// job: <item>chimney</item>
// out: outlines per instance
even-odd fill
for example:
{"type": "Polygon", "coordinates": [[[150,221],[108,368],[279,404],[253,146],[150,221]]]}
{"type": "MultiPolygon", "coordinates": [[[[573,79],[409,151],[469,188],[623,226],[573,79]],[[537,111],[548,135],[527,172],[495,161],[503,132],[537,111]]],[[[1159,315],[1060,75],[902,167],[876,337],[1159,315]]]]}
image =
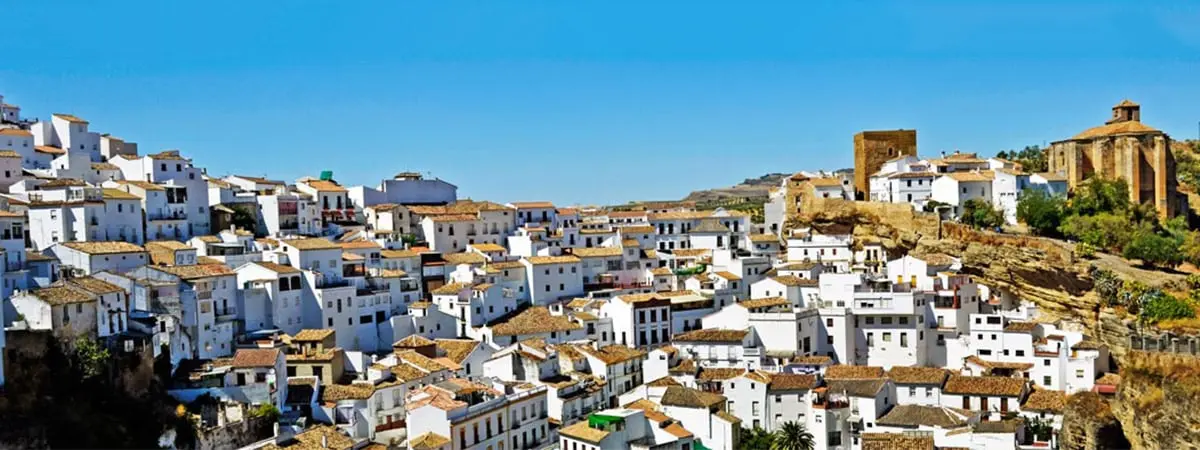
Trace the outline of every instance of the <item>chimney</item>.
{"type": "Polygon", "coordinates": [[[945,158],[946,154],[944,150],[943,150],[939,152],[941,153],[940,154],[942,158],[945,158]]]}

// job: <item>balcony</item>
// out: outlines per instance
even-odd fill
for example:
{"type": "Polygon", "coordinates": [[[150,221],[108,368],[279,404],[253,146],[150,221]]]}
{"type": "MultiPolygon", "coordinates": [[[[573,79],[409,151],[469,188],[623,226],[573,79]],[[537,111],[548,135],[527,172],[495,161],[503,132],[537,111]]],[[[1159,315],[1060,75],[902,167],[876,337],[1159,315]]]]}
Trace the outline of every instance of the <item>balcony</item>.
{"type": "Polygon", "coordinates": [[[147,213],[147,219],[151,221],[162,221],[185,220],[187,217],[185,212],[181,211],[170,211],[164,212],[147,213]]]}
{"type": "Polygon", "coordinates": [[[204,300],[208,300],[212,299],[214,293],[210,290],[206,290],[204,291],[196,291],[196,293],[197,299],[204,300]]]}

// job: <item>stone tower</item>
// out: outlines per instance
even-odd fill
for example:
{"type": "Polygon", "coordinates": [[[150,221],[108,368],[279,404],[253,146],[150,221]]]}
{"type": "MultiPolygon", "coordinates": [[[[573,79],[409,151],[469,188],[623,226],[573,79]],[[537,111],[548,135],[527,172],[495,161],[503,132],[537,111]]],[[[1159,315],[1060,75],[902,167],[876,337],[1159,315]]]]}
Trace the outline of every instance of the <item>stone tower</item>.
{"type": "Polygon", "coordinates": [[[1125,180],[1129,187],[1130,201],[1134,203],[1152,203],[1162,217],[1170,217],[1187,211],[1187,197],[1177,190],[1175,161],[1170,149],[1172,140],[1165,133],[1140,122],[1140,106],[1132,101],[1125,100],[1112,107],[1112,117],[1103,125],[1091,128],[1069,139],[1053,142],[1047,154],[1049,171],[1066,176],[1070,188],[1074,189],[1078,184],[1091,177],[1125,180]]]}
{"type": "Polygon", "coordinates": [[[854,176],[855,200],[864,200],[869,198],[869,178],[879,170],[883,163],[901,156],[917,156],[917,143],[916,130],[901,130],[884,131],[864,131],[854,135],[854,151],[855,169],[854,176]]]}

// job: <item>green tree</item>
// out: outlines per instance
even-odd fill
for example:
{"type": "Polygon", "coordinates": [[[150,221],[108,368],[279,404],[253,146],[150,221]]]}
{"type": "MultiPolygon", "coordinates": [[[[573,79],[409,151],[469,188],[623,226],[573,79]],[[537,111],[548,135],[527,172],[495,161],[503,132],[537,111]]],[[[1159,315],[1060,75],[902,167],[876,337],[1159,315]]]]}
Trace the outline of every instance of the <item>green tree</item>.
{"type": "Polygon", "coordinates": [[[771,450],[773,445],[774,435],[759,427],[751,429],[740,427],[739,444],[738,449],[755,450],[771,450]]]}
{"type": "Polygon", "coordinates": [[[804,424],[796,422],[785,422],[781,426],[774,434],[774,439],[770,450],[812,450],[815,446],[813,435],[809,433],[804,424]]]}
{"type": "Polygon", "coordinates": [[[1017,206],[1017,218],[1023,222],[1036,234],[1045,236],[1058,234],[1058,229],[1062,222],[1066,203],[1062,197],[1050,195],[1042,190],[1026,189],[1022,194],[1017,206]]]}
{"type": "Polygon", "coordinates": [[[1002,151],[997,154],[997,158],[1006,159],[1021,165],[1022,169],[1027,172],[1046,172],[1048,169],[1048,161],[1044,150],[1035,144],[1034,146],[1027,146],[1021,150],[1016,150],[1002,151]]]}
{"type": "Polygon", "coordinates": [[[1179,265],[1184,257],[1180,251],[1180,242],[1171,237],[1157,234],[1147,230],[1140,230],[1134,234],[1133,239],[1124,247],[1123,256],[1127,259],[1140,259],[1144,265],[1170,268],[1179,265]]]}
{"type": "Polygon", "coordinates": [[[969,199],[962,205],[963,211],[960,217],[960,221],[964,223],[975,227],[988,228],[998,227],[1004,223],[1003,214],[994,208],[987,202],[977,199],[969,199]]]}
{"type": "Polygon", "coordinates": [[[242,229],[251,232],[256,232],[257,228],[257,217],[241,208],[233,208],[232,222],[236,228],[242,229]]]}
{"type": "Polygon", "coordinates": [[[1111,253],[1120,253],[1132,238],[1134,231],[1139,228],[1131,226],[1125,216],[1109,213],[1104,213],[1096,215],[1072,215],[1067,217],[1058,229],[1063,235],[1111,253]]]}
{"type": "Polygon", "coordinates": [[[1124,212],[1129,208],[1129,187],[1123,179],[1111,180],[1097,177],[1093,177],[1080,184],[1075,190],[1075,194],[1070,203],[1072,214],[1088,216],[1104,213],[1124,212]]]}
{"type": "Polygon", "coordinates": [[[90,339],[80,339],[73,342],[75,356],[75,360],[78,365],[81,372],[88,378],[97,376],[105,372],[110,361],[111,356],[109,350],[96,340],[90,339]]]}

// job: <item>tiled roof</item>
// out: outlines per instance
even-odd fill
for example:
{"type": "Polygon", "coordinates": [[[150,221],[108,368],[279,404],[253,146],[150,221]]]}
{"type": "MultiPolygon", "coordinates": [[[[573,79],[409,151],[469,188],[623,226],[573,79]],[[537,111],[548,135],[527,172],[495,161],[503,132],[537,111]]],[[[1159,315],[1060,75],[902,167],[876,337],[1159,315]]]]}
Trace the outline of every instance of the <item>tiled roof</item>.
{"type": "Polygon", "coordinates": [[[142,252],[146,251],[143,247],[130,243],[119,241],[101,241],[99,242],[70,242],[62,243],[63,246],[85,253],[95,255],[142,252]]]}
{"type": "Polygon", "coordinates": [[[355,447],[354,441],[339,431],[335,427],[327,425],[318,425],[298,434],[289,440],[279,444],[272,443],[261,448],[264,450],[349,450],[355,447]]]}
{"type": "Polygon", "coordinates": [[[477,215],[472,213],[462,213],[458,214],[445,214],[429,216],[427,217],[433,222],[466,222],[475,221],[479,219],[477,215]]]}
{"type": "Polygon", "coordinates": [[[874,379],[830,379],[826,379],[828,390],[831,392],[844,393],[849,396],[860,397],[876,397],[886,384],[888,380],[884,378],[874,379]]]}
{"type": "Polygon", "coordinates": [[[386,250],[381,250],[381,257],[385,259],[398,258],[412,258],[417,257],[420,255],[412,250],[404,249],[398,249],[390,250],[384,249],[386,250]]]}
{"type": "Polygon", "coordinates": [[[476,244],[470,244],[470,248],[471,247],[478,251],[488,253],[499,252],[503,253],[508,251],[506,248],[500,245],[492,243],[478,243],[476,244]]]}
{"type": "Polygon", "coordinates": [[[428,375],[428,373],[408,364],[398,364],[387,369],[395,378],[399,383],[405,383],[420,379],[428,375]]]}
{"type": "Polygon", "coordinates": [[[272,262],[262,261],[258,261],[253,263],[264,268],[280,274],[287,274],[300,273],[301,271],[293,267],[272,262]]]}
{"type": "Polygon", "coordinates": [[[789,287],[806,286],[817,286],[819,283],[815,280],[811,280],[791,275],[787,275],[785,276],[777,276],[770,278],[773,280],[789,287]]]}
{"type": "Polygon", "coordinates": [[[76,116],[70,114],[60,113],[55,113],[51,116],[65,120],[69,122],[83,124],[88,124],[87,121],[76,116]]]}
{"type": "Polygon", "coordinates": [[[749,330],[713,329],[700,329],[675,335],[671,340],[678,342],[742,342],[749,330]]]}
{"type": "Polygon", "coordinates": [[[321,402],[334,402],[344,400],[364,400],[369,399],[374,392],[374,385],[368,382],[360,382],[347,385],[345,384],[329,384],[324,386],[321,393],[321,402]]]}
{"type": "Polygon", "coordinates": [[[507,319],[490,324],[494,336],[514,336],[568,331],[581,329],[582,325],[572,322],[568,317],[560,315],[551,315],[547,307],[531,307],[507,319]]]}
{"type": "Polygon", "coordinates": [[[150,191],[165,191],[164,187],[154,183],[144,181],[134,180],[121,180],[116,183],[127,185],[135,186],[143,190],[150,191]]]}
{"type": "Polygon", "coordinates": [[[31,292],[34,296],[52,306],[81,303],[86,303],[95,301],[95,299],[87,294],[65,286],[54,286],[46,288],[34,290],[31,292]]]}
{"type": "Polygon", "coordinates": [[[163,160],[183,160],[186,158],[183,158],[178,150],[165,150],[155,154],[150,154],[146,156],[154,159],[163,160]]]}
{"type": "Polygon", "coordinates": [[[26,130],[9,128],[0,129],[0,136],[17,136],[32,137],[32,133],[26,130]]]}
{"type": "Polygon", "coordinates": [[[651,274],[658,276],[669,276],[673,274],[670,268],[666,267],[659,267],[651,270],[651,274]]]}
{"type": "Polygon", "coordinates": [[[737,303],[747,309],[769,308],[770,307],[786,306],[791,304],[788,299],[781,297],[768,297],[756,299],[747,300],[737,303]]]}
{"type": "Polygon", "coordinates": [[[780,240],[779,236],[771,234],[751,234],[749,237],[750,241],[756,243],[772,243],[770,242],[778,243],[780,240]]]}
{"type": "Polygon", "coordinates": [[[793,358],[790,362],[794,364],[809,365],[820,365],[832,363],[832,358],[824,355],[820,355],[816,356],[802,356],[793,358]]]}
{"type": "Polygon", "coordinates": [[[462,364],[469,355],[480,345],[479,341],[467,339],[436,339],[435,343],[437,347],[445,352],[446,357],[458,364],[462,364]]]}
{"type": "Polygon", "coordinates": [[[945,428],[956,428],[966,425],[972,415],[970,411],[941,407],[913,405],[896,405],[889,412],[877,420],[877,424],[891,426],[912,427],[925,426],[945,428]]]}
{"type": "Polygon", "coordinates": [[[1139,134],[1160,133],[1162,132],[1139,121],[1125,121],[1108,124],[1087,129],[1071,138],[1073,140],[1091,139],[1096,137],[1126,134],[1139,134]]]}
{"type": "Polygon", "coordinates": [[[325,192],[346,192],[345,188],[334,182],[325,180],[309,180],[302,182],[305,184],[318,191],[325,192]]]}
{"type": "Polygon", "coordinates": [[[140,197],[135,195],[118,189],[110,188],[102,188],[102,194],[104,199],[117,200],[140,200],[140,197]]]}
{"type": "Polygon", "coordinates": [[[585,345],[575,347],[580,351],[598,359],[607,364],[614,364],[645,356],[646,352],[621,345],[611,345],[597,349],[585,345]]]}
{"type": "Polygon", "coordinates": [[[238,349],[235,354],[233,360],[233,367],[240,368],[273,367],[277,361],[280,353],[278,349],[271,348],[269,349],[253,348],[255,349],[238,349]]]}
{"type": "Polygon", "coordinates": [[[328,329],[301,329],[296,335],[292,337],[292,342],[318,342],[323,341],[334,334],[334,330],[328,329]]]}
{"type": "Polygon", "coordinates": [[[1100,385],[1106,385],[1115,386],[1120,384],[1121,378],[1119,374],[1115,373],[1107,373],[1095,380],[1095,384],[1100,385]]]}
{"type": "Polygon", "coordinates": [[[560,264],[577,263],[581,261],[578,257],[570,255],[564,255],[562,256],[534,256],[525,258],[525,260],[534,265],[553,264],[560,264]]]}
{"type": "Polygon", "coordinates": [[[917,367],[893,366],[887,373],[888,378],[892,379],[893,383],[900,384],[937,385],[942,385],[948,376],[948,371],[942,368],[932,367],[917,367]]]}
{"type": "Polygon", "coordinates": [[[512,202],[509,204],[516,208],[523,209],[546,208],[555,208],[552,202],[544,201],[530,201],[528,202],[512,202]]]}
{"type": "Polygon", "coordinates": [[[1007,362],[1003,361],[992,361],[984,360],[975,355],[971,355],[965,359],[966,362],[971,363],[984,368],[991,369],[1016,370],[1022,371],[1027,370],[1033,367],[1032,363],[1007,362]]]}
{"type": "Polygon", "coordinates": [[[100,295],[118,292],[125,292],[122,287],[94,277],[89,276],[69,279],[67,282],[69,284],[85,290],[93,294],[100,295]]]}
{"type": "Polygon", "coordinates": [[[690,374],[694,375],[696,372],[697,366],[694,360],[690,359],[681,359],[677,365],[668,368],[668,372],[674,374],[690,374]]]}
{"type": "Polygon", "coordinates": [[[782,373],[771,376],[768,390],[773,391],[806,390],[814,388],[817,383],[817,377],[813,375],[782,373]]]}
{"type": "Polygon", "coordinates": [[[227,266],[215,264],[195,264],[197,265],[171,266],[156,267],[156,270],[172,274],[184,280],[191,280],[222,276],[233,276],[237,274],[227,266]]]}
{"type": "Polygon", "coordinates": [[[470,283],[463,283],[451,283],[444,285],[432,290],[429,294],[433,295],[458,295],[461,291],[472,288],[470,283]]]}
{"type": "Polygon", "coordinates": [[[623,249],[618,247],[594,247],[592,248],[579,247],[571,249],[571,254],[581,258],[608,257],[618,257],[622,255],[623,249]]]}
{"type": "Polygon", "coordinates": [[[739,275],[726,271],[719,271],[712,273],[715,275],[729,281],[738,281],[742,279],[739,275]]]}
{"type": "Polygon", "coordinates": [[[365,239],[356,240],[342,243],[340,245],[341,248],[346,250],[351,249],[380,249],[381,247],[378,243],[365,239]]]}
{"type": "Polygon", "coordinates": [[[651,387],[661,387],[678,386],[682,386],[679,382],[669,376],[665,376],[660,378],[646,383],[646,386],[651,387]]]}
{"type": "Polygon", "coordinates": [[[1021,409],[1024,411],[1034,411],[1041,412],[1062,413],[1066,405],[1067,399],[1066,393],[1062,391],[1043,389],[1037,389],[1030,393],[1021,409]]]}
{"type": "Polygon", "coordinates": [[[434,360],[412,350],[402,350],[394,353],[397,359],[414,366],[427,372],[434,372],[447,369],[446,367],[434,360]]]}
{"type": "Polygon", "coordinates": [[[1091,339],[1085,338],[1071,347],[1072,350],[1099,350],[1105,347],[1104,345],[1098,341],[1091,339]]]}
{"type": "Polygon", "coordinates": [[[808,181],[814,186],[821,187],[835,187],[843,185],[842,179],[833,177],[824,177],[822,178],[813,178],[808,181]]]}
{"type": "Polygon", "coordinates": [[[690,258],[707,256],[711,255],[711,249],[676,249],[671,251],[674,256],[682,258],[690,258]]]}
{"type": "Polygon", "coordinates": [[[597,444],[604,440],[610,433],[606,431],[590,427],[587,420],[583,420],[559,430],[559,434],[569,438],[597,444]]]}
{"type": "Polygon", "coordinates": [[[862,450],[934,450],[935,448],[933,436],[917,436],[894,433],[864,433],[862,436],[862,450]]]}
{"type": "Polygon", "coordinates": [[[702,368],[697,377],[697,381],[719,381],[731,379],[741,376],[747,370],[740,368],[702,368]]]}
{"type": "Polygon", "coordinates": [[[289,245],[300,250],[339,250],[342,248],[339,245],[326,239],[316,238],[301,238],[281,241],[285,245],[289,245]]]}
{"type": "Polygon", "coordinates": [[[443,254],[442,258],[447,264],[454,265],[464,264],[475,265],[480,265],[484,264],[488,261],[485,256],[479,253],[469,252],[461,252],[457,253],[451,253],[443,254]]]}
{"type": "Polygon", "coordinates": [[[912,172],[902,172],[889,175],[887,178],[892,179],[899,179],[932,178],[937,176],[937,174],[933,172],[927,171],[914,171],[912,172]]]}
{"type": "Polygon", "coordinates": [[[705,392],[695,389],[679,386],[672,386],[666,388],[660,403],[665,406],[685,407],[694,408],[707,408],[724,404],[726,398],[721,395],[705,392]]]}
{"type": "Polygon", "coordinates": [[[956,394],[1002,396],[1018,397],[1022,392],[1027,380],[1017,378],[994,376],[960,376],[954,375],[949,378],[944,387],[944,392],[948,394],[956,394]]]}
{"type": "Polygon", "coordinates": [[[447,437],[431,432],[427,432],[412,438],[408,442],[410,450],[434,450],[450,444],[451,440],[447,437]]]}
{"type": "Polygon", "coordinates": [[[943,175],[959,182],[991,182],[994,178],[994,174],[990,171],[965,171],[961,172],[951,172],[943,175]]]}
{"type": "Polygon", "coordinates": [[[1035,322],[1012,321],[1007,324],[1004,329],[1005,332],[1025,333],[1029,333],[1036,329],[1039,323],[1035,322]]]}
{"type": "Polygon", "coordinates": [[[66,151],[58,147],[50,146],[42,145],[44,146],[34,146],[36,152],[49,154],[54,155],[61,155],[66,154],[66,151]]]}
{"type": "Polygon", "coordinates": [[[885,377],[885,372],[882,367],[874,366],[841,365],[835,365],[827,368],[824,375],[826,379],[877,379],[885,377]]]}
{"type": "Polygon", "coordinates": [[[429,346],[434,344],[434,341],[419,335],[414,334],[405,337],[393,343],[393,347],[403,347],[408,348],[429,346]]]}

